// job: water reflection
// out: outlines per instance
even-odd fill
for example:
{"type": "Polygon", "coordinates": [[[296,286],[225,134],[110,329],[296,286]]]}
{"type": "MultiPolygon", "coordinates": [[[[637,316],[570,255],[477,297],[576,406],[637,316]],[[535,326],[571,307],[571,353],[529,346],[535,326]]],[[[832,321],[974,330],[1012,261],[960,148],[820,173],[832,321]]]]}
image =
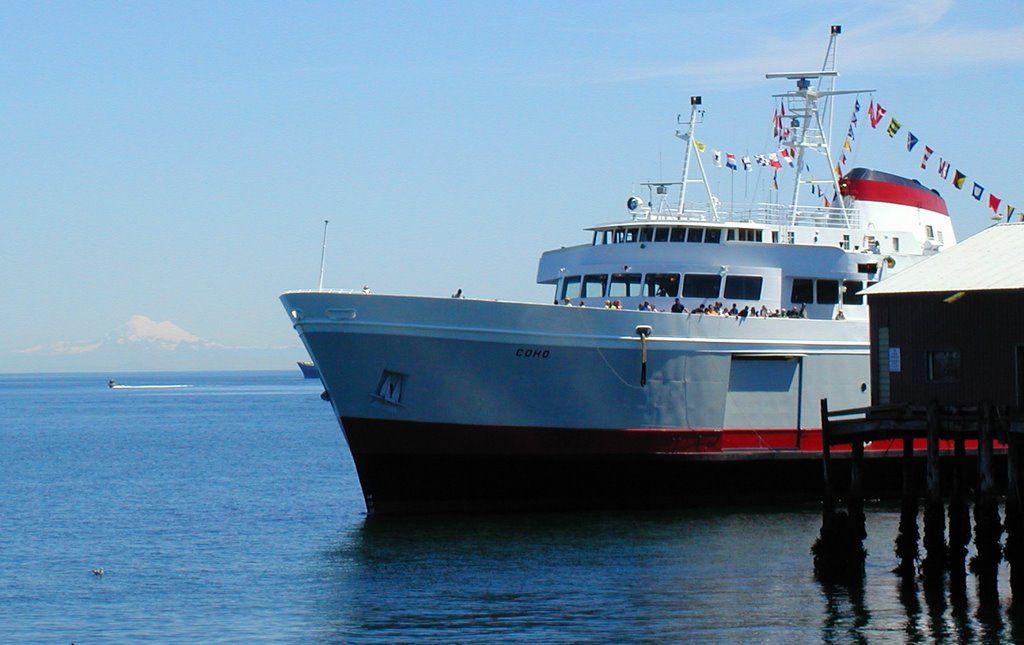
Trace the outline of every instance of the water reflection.
{"type": "Polygon", "coordinates": [[[997,591],[994,607],[974,585],[939,585],[937,592],[925,590],[917,578],[893,576],[892,545],[899,511],[869,510],[868,562],[864,576],[852,585],[824,585],[814,579],[810,548],[820,526],[820,509],[804,506],[773,510],[756,509],[721,512],[550,514],[479,517],[387,518],[366,520],[339,534],[317,563],[317,638],[344,641],[457,640],[461,642],[550,641],[855,642],[900,641],[914,643],[1009,638],[997,591]]]}
{"type": "Polygon", "coordinates": [[[826,617],[822,637],[823,642],[868,643],[869,639],[864,632],[870,621],[870,614],[865,603],[865,580],[861,578],[845,584],[821,583],[826,606],[826,617]]]}

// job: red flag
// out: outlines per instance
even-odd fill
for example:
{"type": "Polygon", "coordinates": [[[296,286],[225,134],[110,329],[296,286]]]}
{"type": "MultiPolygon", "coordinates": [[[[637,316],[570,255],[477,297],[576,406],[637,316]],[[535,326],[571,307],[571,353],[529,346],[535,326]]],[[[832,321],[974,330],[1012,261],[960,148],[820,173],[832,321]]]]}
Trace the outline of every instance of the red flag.
{"type": "Polygon", "coordinates": [[[996,197],[990,193],[989,196],[989,206],[993,211],[993,212],[998,214],[998,209],[1001,203],[1001,199],[996,197]]]}
{"type": "Polygon", "coordinates": [[[870,121],[872,128],[876,128],[878,124],[883,118],[886,113],[886,111],[880,104],[875,106],[875,110],[874,115],[870,117],[870,121]]]}
{"type": "Polygon", "coordinates": [[[924,152],[920,166],[922,170],[926,169],[927,163],[930,156],[935,151],[926,145],[924,149],[924,152]]]}

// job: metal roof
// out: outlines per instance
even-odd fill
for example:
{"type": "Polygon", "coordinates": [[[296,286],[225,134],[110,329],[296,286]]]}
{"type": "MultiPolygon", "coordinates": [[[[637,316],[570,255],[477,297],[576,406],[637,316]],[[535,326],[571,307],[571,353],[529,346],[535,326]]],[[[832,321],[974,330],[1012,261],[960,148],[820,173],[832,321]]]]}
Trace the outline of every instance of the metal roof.
{"type": "Polygon", "coordinates": [[[934,256],[891,276],[861,292],[866,295],[935,292],[1024,289],[1024,222],[1000,224],[990,227],[949,248],[943,250],[934,256]]]}

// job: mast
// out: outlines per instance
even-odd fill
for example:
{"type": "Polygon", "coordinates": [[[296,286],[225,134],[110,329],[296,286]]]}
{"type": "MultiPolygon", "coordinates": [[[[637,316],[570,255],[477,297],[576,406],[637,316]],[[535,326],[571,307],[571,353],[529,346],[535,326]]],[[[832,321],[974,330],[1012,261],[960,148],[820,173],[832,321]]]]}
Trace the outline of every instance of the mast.
{"type": "Polygon", "coordinates": [[[708,199],[708,204],[714,218],[718,220],[718,214],[716,200],[711,191],[699,148],[696,159],[701,176],[700,180],[691,180],[688,176],[692,151],[698,144],[694,137],[698,116],[703,116],[702,101],[702,96],[690,96],[691,112],[686,133],[676,132],[676,136],[687,142],[686,152],[682,172],[680,196],[677,214],[681,217],[685,211],[685,202],[688,183],[700,181],[704,184],[708,199]]]}
{"type": "Polygon", "coordinates": [[[324,228],[322,248],[322,253],[320,267],[318,291],[323,291],[323,283],[325,262],[326,246],[327,229],[329,221],[325,219],[324,222],[324,228]]]}
{"type": "MultiPolygon", "coordinates": [[[[834,86],[838,73],[835,69],[836,44],[841,31],[841,26],[833,24],[829,43],[821,71],[813,72],[775,73],[766,74],[767,79],[784,78],[796,81],[796,90],[774,96],[783,98],[788,108],[792,135],[789,143],[796,149],[795,162],[796,168],[791,205],[790,224],[796,223],[799,207],[799,190],[801,185],[807,151],[813,151],[825,156],[835,192],[839,194],[839,179],[834,172],[835,164],[832,158],[829,143],[831,128],[831,97],[842,94],[855,94],[872,90],[835,91],[834,86]],[[827,112],[828,127],[822,122],[822,110],[827,112]],[[811,79],[817,80],[816,87],[811,86],[811,79]],[[824,107],[819,109],[819,100],[823,101],[824,107]],[[822,88],[827,82],[827,90],[822,88]]],[[[837,200],[836,208],[840,211],[845,222],[849,225],[849,216],[842,200],[837,200]]]]}

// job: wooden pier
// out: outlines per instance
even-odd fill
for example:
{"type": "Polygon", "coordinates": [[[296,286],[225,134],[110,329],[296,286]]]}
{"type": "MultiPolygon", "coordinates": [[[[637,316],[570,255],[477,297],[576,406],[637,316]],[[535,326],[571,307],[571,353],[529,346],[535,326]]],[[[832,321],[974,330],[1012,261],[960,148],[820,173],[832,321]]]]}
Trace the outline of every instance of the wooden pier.
{"type": "Polygon", "coordinates": [[[863,575],[865,525],[863,483],[864,444],[878,440],[902,440],[903,482],[900,527],[896,541],[897,573],[911,575],[918,571],[925,581],[941,581],[948,571],[952,578],[965,575],[965,563],[972,534],[968,510],[973,491],[975,554],[969,565],[983,585],[987,579],[994,587],[998,564],[1004,556],[1011,568],[1011,592],[1024,603],[1024,511],[1022,507],[1020,452],[1024,436],[1024,413],[990,405],[940,407],[936,402],[928,406],[892,405],[829,411],[827,399],[821,399],[824,487],[821,535],[813,548],[816,573],[822,578],[841,582],[863,575]],[[846,445],[850,448],[850,477],[844,495],[840,495],[841,482],[834,481],[831,448],[846,445]],[[914,463],[925,459],[923,541],[925,555],[918,570],[918,485],[914,463]],[[942,482],[940,464],[944,460],[953,460],[951,482],[942,482]],[[1000,519],[998,504],[1000,493],[1005,494],[1005,525],[1000,519]],[[1005,478],[996,470],[1005,455],[1005,478]],[[840,496],[846,498],[846,511],[839,509],[840,496]],[[977,468],[968,469],[968,456],[976,462],[977,468]],[[948,497],[948,543],[945,502],[948,497]],[[1005,528],[1005,547],[999,543],[1005,528]]]}

